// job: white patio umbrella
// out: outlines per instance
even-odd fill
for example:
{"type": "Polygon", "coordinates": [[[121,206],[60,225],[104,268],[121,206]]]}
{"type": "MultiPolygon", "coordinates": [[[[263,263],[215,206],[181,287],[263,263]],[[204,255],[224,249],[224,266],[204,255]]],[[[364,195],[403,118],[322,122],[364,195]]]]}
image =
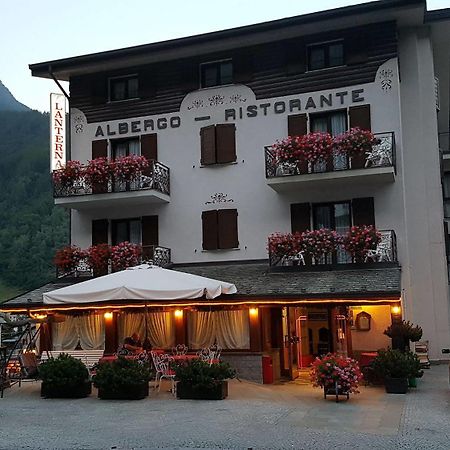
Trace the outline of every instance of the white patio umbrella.
{"type": "Polygon", "coordinates": [[[161,268],[157,266],[143,264],[138,266],[52,291],[43,294],[43,304],[67,304],[90,303],[119,300],[137,300],[148,301],[193,299],[205,296],[208,300],[215,298],[222,294],[235,294],[237,290],[234,284],[216,280],[178,271],[161,268]]]}

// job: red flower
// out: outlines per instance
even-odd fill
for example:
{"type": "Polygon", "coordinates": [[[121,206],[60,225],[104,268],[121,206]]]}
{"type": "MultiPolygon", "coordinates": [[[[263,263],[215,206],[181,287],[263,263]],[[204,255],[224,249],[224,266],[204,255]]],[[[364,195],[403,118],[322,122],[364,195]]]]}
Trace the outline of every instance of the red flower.
{"type": "Polygon", "coordinates": [[[82,167],[80,162],[75,160],[70,160],[72,161],[67,161],[64,168],[53,171],[53,179],[54,183],[62,187],[67,188],[72,187],[83,175],[82,167]]]}
{"type": "Polygon", "coordinates": [[[137,266],[140,262],[140,258],[142,254],[142,246],[125,241],[111,248],[111,256],[112,270],[115,271],[123,270],[129,267],[137,266]]]}
{"type": "Polygon", "coordinates": [[[60,249],[56,252],[54,259],[55,264],[61,271],[66,272],[71,272],[75,270],[78,266],[81,261],[85,256],[85,254],[80,248],[76,246],[71,245],[60,249]]]}
{"type": "Polygon", "coordinates": [[[381,234],[376,230],[374,226],[367,226],[352,226],[348,233],[343,239],[344,248],[353,258],[364,259],[369,251],[370,250],[375,250],[381,239],[381,234]]]}
{"type": "Polygon", "coordinates": [[[84,169],[84,173],[87,184],[91,186],[107,183],[110,179],[112,175],[112,168],[111,163],[108,158],[104,157],[92,159],[84,169]]]}
{"type": "Polygon", "coordinates": [[[379,141],[371,131],[356,127],[334,138],[334,146],[337,151],[350,157],[353,157],[366,154],[371,151],[373,146],[379,143],[379,141]]]}
{"type": "Polygon", "coordinates": [[[110,259],[111,255],[111,247],[107,244],[99,244],[89,247],[86,251],[86,260],[88,264],[95,272],[102,273],[107,273],[110,259]]]}
{"type": "Polygon", "coordinates": [[[142,174],[149,166],[149,161],[143,156],[133,155],[120,157],[115,160],[112,164],[112,168],[115,178],[118,180],[126,182],[130,182],[142,175],[142,174]]]}

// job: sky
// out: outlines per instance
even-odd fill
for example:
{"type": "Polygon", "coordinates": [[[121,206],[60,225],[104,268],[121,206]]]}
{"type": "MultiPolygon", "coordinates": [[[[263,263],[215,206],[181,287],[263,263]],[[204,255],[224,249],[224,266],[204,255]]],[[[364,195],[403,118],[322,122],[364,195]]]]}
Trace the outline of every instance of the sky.
{"type": "MultiPolygon", "coordinates": [[[[18,1],[0,0],[1,21],[0,34],[0,79],[19,101],[34,109],[45,111],[49,109],[49,92],[59,92],[54,81],[31,77],[28,64],[142,44],[256,23],[344,6],[368,2],[363,0],[315,0],[226,0],[159,0],[78,0],[74,1],[48,0],[22,0],[18,1]]],[[[428,0],[428,10],[450,7],[450,0],[428,0]]]]}

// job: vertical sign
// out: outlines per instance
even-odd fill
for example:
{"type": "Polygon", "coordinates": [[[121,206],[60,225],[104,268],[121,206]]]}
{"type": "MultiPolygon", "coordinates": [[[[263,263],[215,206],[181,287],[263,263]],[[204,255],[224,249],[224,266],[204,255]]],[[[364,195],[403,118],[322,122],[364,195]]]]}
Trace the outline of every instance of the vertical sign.
{"type": "Polygon", "coordinates": [[[50,153],[50,169],[51,171],[59,169],[65,166],[66,160],[66,100],[63,94],[50,93],[50,146],[51,144],[50,153]]]}

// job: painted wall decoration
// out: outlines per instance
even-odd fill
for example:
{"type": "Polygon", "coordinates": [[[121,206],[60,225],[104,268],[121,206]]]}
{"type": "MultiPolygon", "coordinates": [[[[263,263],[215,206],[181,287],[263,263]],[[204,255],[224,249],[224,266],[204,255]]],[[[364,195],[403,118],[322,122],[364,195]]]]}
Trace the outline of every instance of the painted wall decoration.
{"type": "Polygon", "coordinates": [[[230,203],[234,202],[234,200],[230,198],[228,198],[228,194],[227,194],[220,192],[211,195],[209,200],[205,202],[205,205],[209,204],[226,203],[230,203]]]}

